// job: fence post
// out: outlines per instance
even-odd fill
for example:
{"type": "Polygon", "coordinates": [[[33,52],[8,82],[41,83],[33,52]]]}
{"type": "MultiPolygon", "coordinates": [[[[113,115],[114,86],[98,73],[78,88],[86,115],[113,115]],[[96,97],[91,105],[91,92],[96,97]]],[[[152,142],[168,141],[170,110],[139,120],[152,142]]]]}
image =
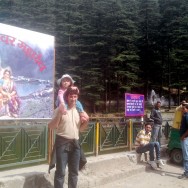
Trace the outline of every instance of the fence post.
{"type": "Polygon", "coordinates": [[[132,150],[133,140],[132,142],[133,138],[133,124],[131,119],[129,119],[129,148],[130,152],[132,150]]]}
{"type": "Polygon", "coordinates": [[[144,118],[145,117],[141,116],[141,120],[142,130],[144,127],[144,118]]]}
{"type": "Polygon", "coordinates": [[[95,152],[96,156],[98,156],[99,148],[99,122],[97,122],[96,125],[96,148],[95,146],[96,150],[95,152]]]}
{"type": "Polygon", "coordinates": [[[53,143],[54,139],[54,134],[53,130],[48,128],[48,160],[47,158],[49,164],[51,160],[51,155],[53,148],[54,141],[53,143]]]}

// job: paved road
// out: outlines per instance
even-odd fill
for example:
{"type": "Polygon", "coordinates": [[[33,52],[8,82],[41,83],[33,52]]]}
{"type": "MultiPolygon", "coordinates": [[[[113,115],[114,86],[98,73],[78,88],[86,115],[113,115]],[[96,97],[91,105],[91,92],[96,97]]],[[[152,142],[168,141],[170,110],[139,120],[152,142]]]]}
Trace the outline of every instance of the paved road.
{"type": "Polygon", "coordinates": [[[167,163],[163,168],[156,170],[152,170],[150,166],[146,164],[144,164],[142,165],[146,165],[146,171],[143,172],[138,175],[134,175],[126,179],[122,179],[118,181],[114,182],[110,184],[102,185],[99,187],[96,188],[188,188],[188,179],[181,180],[177,178],[178,176],[182,174],[183,170],[181,166],[172,165],[172,164],[167,162],[167,163]]]}

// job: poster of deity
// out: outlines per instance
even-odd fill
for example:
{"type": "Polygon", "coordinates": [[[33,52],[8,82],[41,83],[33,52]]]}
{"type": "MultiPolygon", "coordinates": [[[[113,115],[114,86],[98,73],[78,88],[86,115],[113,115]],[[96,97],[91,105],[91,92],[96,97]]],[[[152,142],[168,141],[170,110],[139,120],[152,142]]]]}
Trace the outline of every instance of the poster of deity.
{"type": "Polygon", "coordinates": [[[54,36],[49,35],[41,33],[0,23],[0,119],[10,119],[14,118],[29,119],[33,119],[49,118],[52,116],[53,108],[53,101],[54,63],[55,56],[54,49],[55,41],[54,36]]]}

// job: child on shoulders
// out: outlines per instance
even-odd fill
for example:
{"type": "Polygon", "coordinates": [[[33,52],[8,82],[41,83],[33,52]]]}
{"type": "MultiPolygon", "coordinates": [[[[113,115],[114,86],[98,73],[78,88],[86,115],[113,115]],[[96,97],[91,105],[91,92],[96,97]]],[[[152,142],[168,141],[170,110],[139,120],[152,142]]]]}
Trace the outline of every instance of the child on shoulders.
{"type": "MultiPolygon", "coordinates": [[[[62,114],[66,114],[67,106],[67,105],[64,100],[64,94],[68,87],[70,87],[74,86],[75,81],[74,81],[70,75],[66,74],[64,74],[61,78],[57,80],[57,85],[58,83],[59,87],[56,103],[56,106],[59,106],[60,110],[61,110],[62,114]]],[[[82,104],[77,100],[76,104],[76,108],[80,115],[81,122],[83,122],[85,120],[89,120],[89,118],[85,112],[84,111],[82,104]]],[[[76,89],[78,88],[76,87],[75,87],[76,89]]]]}

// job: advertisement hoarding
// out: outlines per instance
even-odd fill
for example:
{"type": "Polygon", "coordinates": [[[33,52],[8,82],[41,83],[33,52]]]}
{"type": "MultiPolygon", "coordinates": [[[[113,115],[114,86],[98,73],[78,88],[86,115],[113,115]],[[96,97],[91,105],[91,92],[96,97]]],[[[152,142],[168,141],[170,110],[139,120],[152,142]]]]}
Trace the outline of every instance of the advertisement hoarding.
{"type": "Polygon", "coordinates": [[[54,66],[54,61],[55,57],[54,50],[54,36],[49,35],[41,33],[0,23],[0,119],[23,118],[48,118],[52,116],[53,108],[53,100],[54,66]]]}

